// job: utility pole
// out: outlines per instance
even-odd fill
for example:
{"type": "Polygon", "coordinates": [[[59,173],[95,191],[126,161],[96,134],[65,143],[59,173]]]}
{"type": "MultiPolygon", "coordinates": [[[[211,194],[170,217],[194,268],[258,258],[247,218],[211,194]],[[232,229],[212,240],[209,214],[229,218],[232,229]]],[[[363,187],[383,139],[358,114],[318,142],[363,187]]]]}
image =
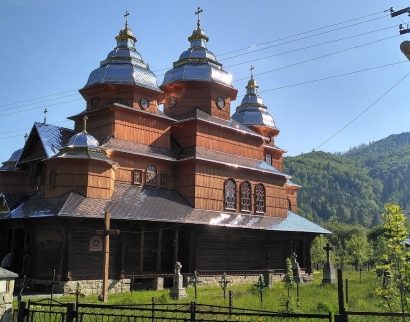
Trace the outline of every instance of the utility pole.
{"type": "MultiPolygon", "coordinates": [[[[400,48],[402,52],[406,57],[409,61],[410,59],[410,41],[404,41],[400,44],[400,48]]],[[[389,10],[392,18],[406,13],[410,16],[410,7],[407,7],[397,11],[396,12],[392,6],[389,10]]],[[[400,35],[410,33],[410,30],[408,26],[408,24],[406,28],[401,24],[400,23],[399,28],[400,35]]]]}

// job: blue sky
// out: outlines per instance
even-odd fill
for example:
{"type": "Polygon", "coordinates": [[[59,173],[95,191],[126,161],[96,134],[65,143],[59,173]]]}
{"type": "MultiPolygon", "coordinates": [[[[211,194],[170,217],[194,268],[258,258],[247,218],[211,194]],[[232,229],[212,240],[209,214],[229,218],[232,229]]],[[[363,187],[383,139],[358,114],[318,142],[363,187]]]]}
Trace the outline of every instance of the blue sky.
{"type": "Polygon", "coordinates": [[[116,45],[114,38],[125,24],[124,13],[130,11],[129,26],[137,40],[136,48],[155,74],[160,85],[164,74],[189,46],[187,38],[197,26],[195,12],[198,6],[202,7],[201,26],[210,39],[207,46],[233,77],[233,85],[239,90],[237,100],[232,105],[231,113],[240,104],[250,73],[249,68],[253,64],[255,78],[259,85],[259,92],[280,131],[275,143],[292,156],[318,149],[328,152],[345,151],[360,144],[379,140],[391,134],[409,131],[410,110],[407,94],[410,84],[410,75],[403,79],[410,71],[410,64],[399,49],[400,43],[410,37],[399,35],[398,24],[410,21],[407,15],[392,19],[385,10],[392,6],[397,10],[410,6],[410,2],[395,0],[390,2],[369,0],[353,1],[259,1],[228,0],[168,1],[101,1],[1,0],[0,5],[0,95],[0,161],[6,161],[13,151],[24,145],[24,134],[29,132],[35,121],[43,121],[43,110],[47,107],[47,122],[72,129],[73,123],[65,118],[85,110],[85,103],[77,91],[86,84],[89,75],[116,45]],[[334,137],[330,138],[363,112],[361,116],[334,137]]]}

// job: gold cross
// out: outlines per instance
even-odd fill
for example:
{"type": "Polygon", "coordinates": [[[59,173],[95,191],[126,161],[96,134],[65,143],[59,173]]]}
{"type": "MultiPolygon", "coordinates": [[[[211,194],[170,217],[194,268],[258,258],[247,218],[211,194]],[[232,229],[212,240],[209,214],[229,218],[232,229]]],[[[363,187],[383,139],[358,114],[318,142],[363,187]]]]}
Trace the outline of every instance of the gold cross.
{"type": "Polygon", "coordinates": [[[204,12],[203,11],[200,7],[198,7],[198,11],[194,13],[196,14],[194,15],[198,15],[198,19],[197,26],[199,29],[200,25],[200,13],[204,12]]]}
{"type": "Polygon", "coordinates": [[[250,67],[251,72],[251,76],[253,79],[253,69],[255,69],[255,67],[253,66],[250,67]]]}
{"type": "Polygon", "coordinates": [[[126,13],[124,16],[126,18],[126,22],[125,27],[128,28],[128,18],[129,14],[127,10],[126,13]]]}
{"type": "Polygon", "coordinates": [[[87,115],[85,115],[83,119],[84,123],[84,128],[83,132],[86,133],[87,133],[86,128],[86,122],[88,119],[87,115]]]}

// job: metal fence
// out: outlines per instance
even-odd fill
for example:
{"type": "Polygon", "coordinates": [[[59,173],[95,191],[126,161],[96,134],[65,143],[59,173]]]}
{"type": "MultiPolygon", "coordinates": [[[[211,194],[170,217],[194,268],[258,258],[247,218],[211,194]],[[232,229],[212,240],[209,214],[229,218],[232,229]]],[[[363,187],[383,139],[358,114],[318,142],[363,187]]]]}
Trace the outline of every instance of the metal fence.
{"type": "Polygon", "coordinates": [[[119,322],[142,321],[152,322],[161,321],[199,321],[203,322],[212,321],[279,321],[287,322],[289,321],[324,322],[332,322],[332,317],[331,313],[325,314],[309,314],[283,313],[245,309],[230,307],[201,304],[194,301],[189,303],[173,304],[157,304],[131,305],[111,305],[78,303],[77,306],[73,303],[61,303],[56,301],[44,300],[34,302],[30,300],[27,306],[25,302],[20,302],[18,318],[17,322],[41,322],[45,321],[58,322],[119,322]]]}

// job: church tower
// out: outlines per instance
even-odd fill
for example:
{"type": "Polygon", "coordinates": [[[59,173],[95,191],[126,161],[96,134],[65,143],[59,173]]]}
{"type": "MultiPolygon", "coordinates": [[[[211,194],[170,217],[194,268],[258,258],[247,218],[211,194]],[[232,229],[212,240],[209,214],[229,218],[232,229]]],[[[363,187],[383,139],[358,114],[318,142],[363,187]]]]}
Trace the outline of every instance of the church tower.
{"type": "Polygon", "coordinates": [[[188,39],[190,43],[190,47],[180,55],[179,60],[174,63],[172,69],[166,72],[163,83],[160,87],[165,92],[164,113],[170,117],[174,117],[182,115],[194,109],[199,109],[210,115],[218,117],[226,120],[230,120],[230,102],[236,99],[237,91],[232,85],[232,76],[222,69],[222,64],[218,62],[214,54],[205,47],[209,39],[200,27],[200,14],[203,10],[198,7],[197,13],[198,17],[197,27],[188,39]]]}

